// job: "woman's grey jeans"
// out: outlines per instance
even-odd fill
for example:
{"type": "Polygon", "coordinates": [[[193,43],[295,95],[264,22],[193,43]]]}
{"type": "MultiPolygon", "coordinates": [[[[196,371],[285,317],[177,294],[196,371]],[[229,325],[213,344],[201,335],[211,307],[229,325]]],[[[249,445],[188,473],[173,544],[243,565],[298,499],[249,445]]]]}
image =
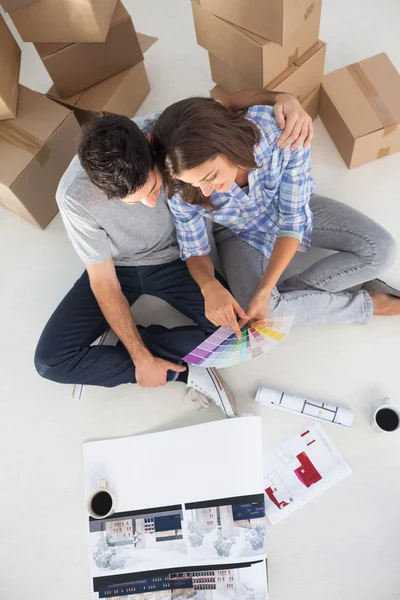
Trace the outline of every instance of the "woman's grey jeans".
{"type": "MultiPolygon", "coordinates": [[[[271,316],[295,315],[294,325],[329,324],[366,324],[374,313],[371,296],[364,290],[354,292],[346,291],[377,277],[393,265],[396,255],[396,244],[392,236],[381,226],[360,212],[340,202],[314,194],[309,201],[314,217],[312,246],[331,250],[337,252],[320,260],[296,276],[290,277],[274,288],[270,298],[269,308],[271,316]]],[[[213,231],[215,243],[231,292],[244,310],[255,292],[268,263],[262,253],[238,238],[227,228],[214,224],[213,231]]]]}

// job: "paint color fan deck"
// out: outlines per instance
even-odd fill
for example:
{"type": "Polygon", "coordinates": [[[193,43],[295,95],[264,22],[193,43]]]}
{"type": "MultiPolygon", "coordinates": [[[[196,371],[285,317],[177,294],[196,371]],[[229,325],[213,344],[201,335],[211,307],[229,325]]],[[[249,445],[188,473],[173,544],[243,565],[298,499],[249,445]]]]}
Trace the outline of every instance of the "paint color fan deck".
{"type": "Polygon", "coordinates": [[[216,367],[223,368],[233,366],[265,354],[271,350],[285,338],[289,332],[293,322],[294,316],[285,316],[262,320],[251,321],[242,328],[242,339],[239,341],[231,328],[220,328],[187,355],[183,359],[188,363],[204,367],[216,367]]]}

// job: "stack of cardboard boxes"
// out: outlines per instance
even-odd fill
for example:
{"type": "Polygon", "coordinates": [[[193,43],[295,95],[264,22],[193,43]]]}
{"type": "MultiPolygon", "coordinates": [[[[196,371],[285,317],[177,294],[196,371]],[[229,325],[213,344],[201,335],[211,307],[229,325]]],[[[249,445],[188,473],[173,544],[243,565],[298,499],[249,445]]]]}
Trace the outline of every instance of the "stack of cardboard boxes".
{"type": "Polygon", "coordinates": [[[323,77],[326,46],[319,38],[322,0],[192,0],[192,4],[197,42],[208,51],[212,78],[216,85],[210,93],[216,99],[222,100],[228,95],[245,89],[260,88],[291,93],[298,98],[313,119],[319,114],[348,167],[352,168],[400,150],[400,76],[387,55],[383,53],[337,70],[323,77]]]}
{"type": "Polygon", "coordinates": [[[210,93],[215,98],[222,99],[224,95],[242,90],[266,87],[270,90],[288,92],[296,96],[313,118],[317,117],[320,88],[324,70],[326,44],[319,40],[319,34],[322,0],[229,0],[192,0],[192,4],[197,42],[209,52],[212,79],[217,85],[210,93]]]}
{"type": "Polygon", "coordinates": [[[4,20],[0,15],[0,203],[37,226],[44,229],[58,211],[55,194],[58,182],[74,154],[81,124],[89,120],[96,112],[107,111],[132,117],[149,92],[150,88],[143,60],[143,54],[157,39],[136,32],[132,20],[120,0],[0,0],[24,41],[33,42],[54,83],[46,96],[18,84],[21,52],[4,20]]]}

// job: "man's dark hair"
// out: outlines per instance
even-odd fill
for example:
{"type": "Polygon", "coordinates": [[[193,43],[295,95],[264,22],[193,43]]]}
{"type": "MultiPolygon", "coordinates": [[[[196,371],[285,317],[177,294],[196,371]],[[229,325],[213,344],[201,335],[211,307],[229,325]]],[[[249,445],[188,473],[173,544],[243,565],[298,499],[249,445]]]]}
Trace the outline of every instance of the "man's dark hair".
{"type": "Polygon", "coordinates": [[[102,190],[109,199],[116,198],[123,199],[145,185],[150,171],[154,170],[155,160],[152,149],[146,137],[136,124],[127,117],[108,113],[103,113],[88,123],[84,128],[77,147],[78,155],[82,166],[92,183],[102,190]]]}

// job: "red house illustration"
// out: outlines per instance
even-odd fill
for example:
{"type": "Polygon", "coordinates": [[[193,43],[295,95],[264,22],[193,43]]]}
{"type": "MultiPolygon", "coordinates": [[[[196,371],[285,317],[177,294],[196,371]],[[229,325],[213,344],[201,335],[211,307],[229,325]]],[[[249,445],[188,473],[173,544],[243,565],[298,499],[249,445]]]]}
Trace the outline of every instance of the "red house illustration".
{"type": "Polygon", "coordinates": [[[269,487],[265,489],[266,496],[267,495],[272,502],[276,505],[278,509],[281,509],[288,505],[289,503],[283,500],[279,501],[276,497],[274,493],[274,490],[276,493],[277,489],[276,488],[272,489],[272,487],[269,487]]]}
{"type": "Polygon", "coordinates": [[[294,470],[295,474],[301,482],[308,488],[322,479],[322,477],[313,464],[305,452],[302,452],[296,456],[301,465],[301,466],[294,470]]]}

